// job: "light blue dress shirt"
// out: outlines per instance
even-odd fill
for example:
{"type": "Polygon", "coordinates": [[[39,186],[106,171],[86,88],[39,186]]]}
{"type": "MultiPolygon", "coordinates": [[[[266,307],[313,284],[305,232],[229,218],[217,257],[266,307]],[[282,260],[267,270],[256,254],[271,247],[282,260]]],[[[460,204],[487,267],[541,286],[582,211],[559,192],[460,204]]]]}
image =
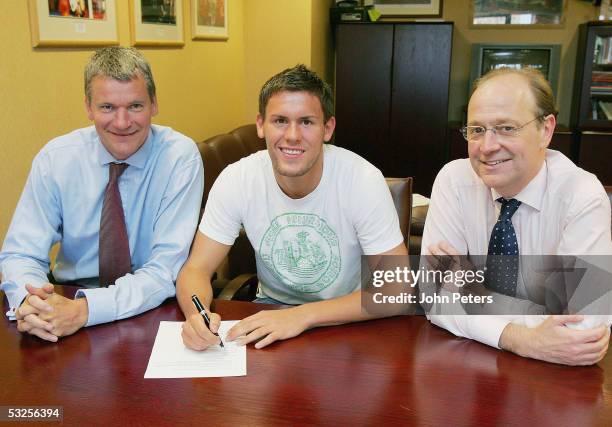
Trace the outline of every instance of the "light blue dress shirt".
{"type": "MultiPolygon", "coordinates": [[[[133,316],[158,306],[167,298],[175,295],[174,281],[187,257],[197,224],[203,191],[203,165],[198,149],[191,139],[167,127],[152,125],[145,144],[124,162],[130,164],[118,181],[127,227],[133,272],[116,280],[113,286],[78,290],[76,297],[86,297],[89,309],[88,326],[133,316]]],[[[62,243],[52,272],[58,283],[98,277],[99,226],[105,188],[108,182],[108,164],[116,161],[101,143],[94,126],[74,131],[50,141],[35,158],[24,190],[18,204],[0,254],[0,271],[3,276],[2,288],[6,294],[11,308],[16,308],[27,295],[25,284],[40,286],[48,281],[47,274],[50,262],[49,249],[57,242],[62,243]]]]}

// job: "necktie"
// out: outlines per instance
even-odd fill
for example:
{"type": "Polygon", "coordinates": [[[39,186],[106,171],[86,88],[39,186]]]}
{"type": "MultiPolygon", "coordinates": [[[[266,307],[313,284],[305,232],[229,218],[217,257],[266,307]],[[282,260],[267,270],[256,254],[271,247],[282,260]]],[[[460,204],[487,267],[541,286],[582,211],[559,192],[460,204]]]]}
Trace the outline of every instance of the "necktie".
{"type": "Polygon", "coordinates": [[[522,202],[515,199],[508,199],[500,198],[496,200],[502,204],[500,214],[491,234],[488,250],[486,282],[489,289],[496,292],[512,296],[516,295],[516,289],[518,276],[519,258],[519,249],[515,231],[511,219],[522,202]]]}
{"type": "Polygon", "coordinates": [[[109,166],[109,180],[105,192],[100,222],[99,243],[99,279],[102,286],[114,285],[115,280],[131,272],[131,261],[128,238],[121,198],[118,186],[118,179],[129,165],[125,163],[117,164],[112,162],[109,166]]]}

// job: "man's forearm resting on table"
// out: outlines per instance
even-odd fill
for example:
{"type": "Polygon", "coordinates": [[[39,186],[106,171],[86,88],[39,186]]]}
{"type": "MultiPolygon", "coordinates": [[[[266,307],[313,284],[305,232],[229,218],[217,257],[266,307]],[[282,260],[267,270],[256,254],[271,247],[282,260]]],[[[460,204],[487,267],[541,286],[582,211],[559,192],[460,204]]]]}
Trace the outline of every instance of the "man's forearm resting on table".
{"type": "Polygon", "coordinates": [[[579,330],[568,328],[565,324],[582,322],[583,317],[575,314],[570,316],[550,316],[541,324],[534,328],[510,323],[506,327],[500,336],[499,347],[522,356],[560,364],[573,365],[589,365],[597,362],[605,356],[608,347],[610,335],[610,328],[607,323],[591,329],[579,330]]]}

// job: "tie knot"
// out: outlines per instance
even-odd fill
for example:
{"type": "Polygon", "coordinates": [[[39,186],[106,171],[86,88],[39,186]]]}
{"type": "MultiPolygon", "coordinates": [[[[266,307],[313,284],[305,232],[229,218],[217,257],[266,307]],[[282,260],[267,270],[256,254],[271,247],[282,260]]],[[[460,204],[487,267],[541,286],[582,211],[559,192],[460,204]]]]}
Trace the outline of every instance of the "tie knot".
{"type": "Polygon", "coordinates": [[[126,163],[110,163],[109,166],[109,181],[114,181],[118,179],[129,165],[126,163]]]}
{"type": "Polygon", "coordinates": [[[498,221],[510,220],[520,205],[522,203],[516,199],[506,199],[502,197],[496,200],[502,204],[501,209],[498,221]]]}

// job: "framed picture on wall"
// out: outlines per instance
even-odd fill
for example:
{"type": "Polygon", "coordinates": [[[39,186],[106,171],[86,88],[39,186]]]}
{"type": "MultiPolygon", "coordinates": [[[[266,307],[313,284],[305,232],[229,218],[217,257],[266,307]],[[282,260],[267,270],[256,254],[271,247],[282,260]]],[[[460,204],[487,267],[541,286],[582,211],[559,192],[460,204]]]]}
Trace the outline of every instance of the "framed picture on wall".
{"type": "Polygon", "coordinates": [[[227,40],[229,36],[228,31],[228,16],[227,12],[229,0],[190,0],[191,4],[192,39],[216,39],[227,40]]]}
{"type": "Polygon", "coordinates": [[[442,0],[364,0],[364,6],[373,5],[375,9],[379,12],[383,18],[433,17],[442,17],[442,0]]]}
{"type": "Polygon", "coordinates": [[[33,47],[56,46],[93,46],[114,45],[118,44],[118,32],[116,14],[116,0],[28,0],[28,4],[30,20],[31,38],[33,47]]]}
{"type": "Polygon", "coordinates": [[[182,0],[130,0],[130,24],[132,45],[139,46],[184,46],[183,13],[182,0]]]}
{"type": "Polygon", "coordinates": [[[502,26],[509,27],[539,26],[546,27],[561,27],[564,22],[564,14],[566,7],[567,0],[506,0],[502,1],[490,0],[471,0],[470,5],[471,10],[470,17],[470,24],[471,28],[494,27],[502,26]]]}

